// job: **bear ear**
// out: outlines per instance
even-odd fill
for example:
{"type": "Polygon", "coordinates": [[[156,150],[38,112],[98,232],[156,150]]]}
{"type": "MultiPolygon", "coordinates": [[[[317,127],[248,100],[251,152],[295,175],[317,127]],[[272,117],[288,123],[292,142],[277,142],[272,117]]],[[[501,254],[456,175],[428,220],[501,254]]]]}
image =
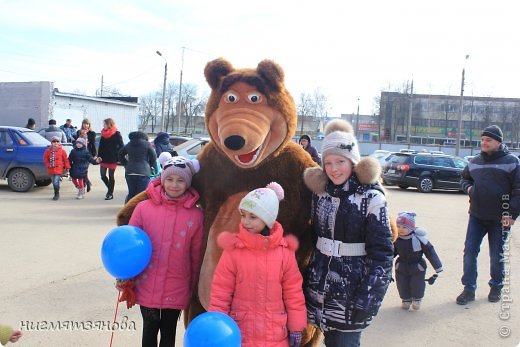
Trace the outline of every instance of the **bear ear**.
{"type": "Polygon", "coordinates": [[[235,69],[233,67],[228,61],[223,58],[218,58],[214,60],[207,63],[204,72],[205,77],[209,85],[213,90],[218,89],[220,82],[222,77],[226,76],[235,69]]]}
{"type": "Polygon", "coordinates": [[[271,89],[276,91],[280,91],[282,86],[284,82],[284,72],[280,65],[271,60],[266,59],[260,62],[257,67],[257,71],[259,75],[263,78],[271,89]]]}

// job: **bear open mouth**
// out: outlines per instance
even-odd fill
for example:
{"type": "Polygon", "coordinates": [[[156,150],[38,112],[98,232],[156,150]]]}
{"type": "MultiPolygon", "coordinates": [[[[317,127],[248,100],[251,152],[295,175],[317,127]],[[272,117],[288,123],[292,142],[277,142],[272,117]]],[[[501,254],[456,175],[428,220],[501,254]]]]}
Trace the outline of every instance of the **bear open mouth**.
{"type": "Polygon", "coordinates": [[[235,157],[240,164],[243,165],[247,165],[251,164],[256,161],[260,152],[262,148],[262,145],[255,150],[246,154],[235,156],[235,157]]]}

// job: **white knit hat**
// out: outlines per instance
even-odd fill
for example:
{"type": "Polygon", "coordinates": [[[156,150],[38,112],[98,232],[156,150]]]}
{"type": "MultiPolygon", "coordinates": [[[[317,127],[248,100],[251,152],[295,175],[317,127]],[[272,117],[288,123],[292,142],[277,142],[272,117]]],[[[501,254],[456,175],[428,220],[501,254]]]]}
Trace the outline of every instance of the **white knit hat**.
{"type": "Polygon", "coordinates": [[[341,119],[336,119],[331,121],[326,125],[325,132],[325,137],[322,143],[322,157],[324,161],[328,154],[336,154],[348,158],[355,166],[360,160],[359,146],[354,134],[352,126],[349,122],[341,119]]]}
{"type": "Polygon", "coordinates": [[[264,188],[258,188],[248,193],[241,201],[239,205],[239,210],[244,210],[254,214],[262,220],[271,229],[275,222],[278,214],[279,206],[279,201],[283,200],[284,196],[284,190],[277,182],[271,182],[264,188]]]}

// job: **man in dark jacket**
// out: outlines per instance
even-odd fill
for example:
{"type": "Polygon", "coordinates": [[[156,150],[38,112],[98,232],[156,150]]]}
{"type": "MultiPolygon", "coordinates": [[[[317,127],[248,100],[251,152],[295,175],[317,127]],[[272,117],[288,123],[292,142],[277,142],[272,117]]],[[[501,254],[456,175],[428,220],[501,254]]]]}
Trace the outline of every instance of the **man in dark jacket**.
{"type": "Polygon", "coordinates": [[[462,173],[461,187],[470,197],[469,220],[465,242],[462,283],[465,289],[456,299],[457,304],[465,305],[470,301],[475,300],[477,273],[477,258],[482,240],[487,233],[490,258],[490,273],[491,277],[489,284],[491,288],[487,300],[494,303],[500,301],[504,278],[504,263],[501,258],[505,241],[508,237],[509,228],[513,225],[520,211],[520,162],[518,158],[510,153],[502,143],[503,139],[503,134],[499,126],[493,125],[484,129],[481,138],[481,153],[472,159],[462,173]]]}
{"type": "Polygon", "coordinates": [[[159,132],[153,142],[155,147],[156,156],[159,157],[162,152],[168,152],[172,153],[173,149],[173,147],[169,141],[169,134],[164,132],[159,132]]]}

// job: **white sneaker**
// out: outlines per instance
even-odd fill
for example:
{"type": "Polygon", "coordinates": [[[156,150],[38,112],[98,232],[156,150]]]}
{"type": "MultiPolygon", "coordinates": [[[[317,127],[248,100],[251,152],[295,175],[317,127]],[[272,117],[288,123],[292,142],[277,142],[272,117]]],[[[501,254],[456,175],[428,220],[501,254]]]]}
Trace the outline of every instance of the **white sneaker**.
{"type": "Polygon", "coordinates": [[[79,189],[77,199],[84,199],[85,191],[84,187],[83,189],[79,189]]]}
{"type": "Polygon", "coordinates": [[[412,308],[415,310],[419,310],[421,306],[421,300],[416,300],[414,299],[412,303],[412,308]]]}
{"type": "Polygon", "coordinates": [[[401,308],[407,310],[409,309],[411,305],[411,301],[404,301],[403,299],[401,308]]]}

